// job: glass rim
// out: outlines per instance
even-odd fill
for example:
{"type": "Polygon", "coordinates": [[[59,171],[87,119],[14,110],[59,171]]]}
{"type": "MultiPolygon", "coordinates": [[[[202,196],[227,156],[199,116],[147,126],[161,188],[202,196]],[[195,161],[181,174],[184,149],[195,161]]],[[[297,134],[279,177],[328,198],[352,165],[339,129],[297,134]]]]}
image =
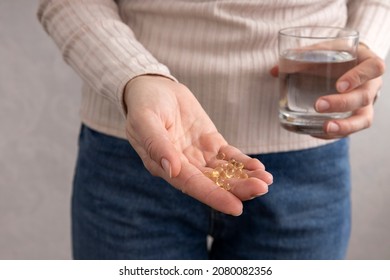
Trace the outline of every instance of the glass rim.
{"type": "Polygon", "coordinates": [[[293,27],[289,27],[283,28],[278,31],[279,36],[293,37],[297,38],[312,39],[333,39],[352,38],[358,38],[360,33],[356,30],[349,28],[342,27],[328,26],[295,26],[293,27]],[[343,35],[328,36],[302,35],[298,35],[291,33],[286,33],[286,32],[295,30],[299,30],[300,29],[312,29],[327,30],[325,29],[332,30],[330,29],[335,30],[343,31],[347,34],[343,35]]]}

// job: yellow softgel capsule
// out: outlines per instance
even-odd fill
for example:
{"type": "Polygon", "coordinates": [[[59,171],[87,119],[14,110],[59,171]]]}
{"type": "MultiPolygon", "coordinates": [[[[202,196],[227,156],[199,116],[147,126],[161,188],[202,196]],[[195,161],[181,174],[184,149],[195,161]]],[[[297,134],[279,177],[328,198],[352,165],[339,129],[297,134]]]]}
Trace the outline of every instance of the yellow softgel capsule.
{"type": "MultiPolygon", "coordinates": [[[[221,163],[215,168],[213,170],[204,172],[205,175],[220,187],[226,190],[230,190],[231,187],[227,180],[232,178],[241,179],[245,179],[249,177],[244,171],[243,173],[244,164],[234,159],[231,159],[222,163],[221,163]]],[[[220,160],[224,160],[226,156],[221,152],[217,154],[216,158],[220,160]]]]}
{"type": "Polygon", "coordinates": [[[213,177],[219,177],[220,176],[220,172],[216,170],[215,170],[211,171],[211,172],[210,176],[213,177]]]}
{"type": "Polygon", "coordinates": [[[233,163],[229,162],[228,162],[226,166],[226,169],[234,169],[235,168],[233,163]]]}
{"type": "Polygon", "coordinates": [[[218,177],[215,183],[219,186],[222,187],[225,183],[225,178],[219,177],[218,177]]]}
{"type": "Polygon", "coordinates": [[[227,182],[225,182],[221,187],[226,190],[229,191],[231,188],[230,184],[227,182]]]}
{"type": "Polygon", "coordinates": [[[244,164],[241,162],[235,162],[234,165],[235,168],[242,169],[244,168],[244,164]]]}
{"type": "Polygon", "coordinates": [[[240,169],[235,169],[234,176],[234,178],[241,178],[241,174],[244,172],[240,169]]]}
{"type": "Polygon", "coordinates": [[[222,178],[226,179],[226,175],[225,170],[224,170],[220,172],[220,178],[222,178]]]}
{"type": "Polygon", "coordinates": [[[221,173],[225,170],[224,169],[222,166],[218,166],[215,168],[215,172],[216,170],[217,172],[221,173]]]}
{"type": "Polygon", "coordinates": [[[233,168],[228,168],[224,171],[226,178],[231,178],[233,177],[235,173],[235,169],[233,168]]]}
{"type": "Polygon", "coordinates": [[[220,152],[216,155],[216,159],[220,160],[224,160],[226,156],[224,153],[220,152]]]}

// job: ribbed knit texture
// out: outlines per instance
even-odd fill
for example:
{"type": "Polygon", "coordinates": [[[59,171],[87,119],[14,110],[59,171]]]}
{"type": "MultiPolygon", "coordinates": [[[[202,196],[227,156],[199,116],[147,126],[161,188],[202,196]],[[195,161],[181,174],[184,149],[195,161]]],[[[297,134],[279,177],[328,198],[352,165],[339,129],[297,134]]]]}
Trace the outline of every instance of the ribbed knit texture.
{"type": "Polygon", "coordinates": [[[315,147],[328,142],[307,136],[284,131],[278,124],[278,81],[269,74],[269,70],[277,63],[277,33],[280,28],[292,26],[311,25],[349,27],[359,30],[362,41],[383,58],[390,47],[390,37],[386,35],[390,29],[390,0],[335,0],[331,1],[315,0],[274,0],[252,1],[237,0],[233,1],[123,0],[42,0],[40,6],[38,16],[45,29],[58,45],[66,62],[78,72],[84,82],[81,110],[81,119],[85,124],[103,133],[125,138],[125,122],[122,99],[125,85],[132,78],[145,73],[164,75],[185,84],[192,91],[228,142],[247,153],[264,153],[293,150],[315,147]]]}

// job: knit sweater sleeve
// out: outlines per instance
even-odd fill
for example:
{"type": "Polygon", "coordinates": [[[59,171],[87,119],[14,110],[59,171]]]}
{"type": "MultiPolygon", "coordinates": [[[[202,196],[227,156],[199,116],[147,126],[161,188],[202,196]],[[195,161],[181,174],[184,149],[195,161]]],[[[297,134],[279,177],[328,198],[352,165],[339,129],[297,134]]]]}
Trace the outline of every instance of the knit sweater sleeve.
{"type": "Polygon", "coordinates": [[[129,26],[122,21],[118,11],[118,7],[114,0],[40,0],[38,12],[38,18],[45,30],[52,38],[61,51],[64,59],[95,92],[102,95],[118,105],[118,109],[124,113],[125,107],[123,103],[123,92],[128,81],[137,76],[144,74],[153,74],[166,76],[174,80],[166,66],[158,62],[155,57],[138,42],[129,26]]]}

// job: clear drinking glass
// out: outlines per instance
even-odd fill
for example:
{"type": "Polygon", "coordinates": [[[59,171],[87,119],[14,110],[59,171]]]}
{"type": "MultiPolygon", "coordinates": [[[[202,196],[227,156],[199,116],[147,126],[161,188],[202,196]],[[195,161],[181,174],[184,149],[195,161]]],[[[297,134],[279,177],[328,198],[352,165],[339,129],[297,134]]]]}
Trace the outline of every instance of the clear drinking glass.
{"type": "Polygon", "coordinates": [[[282,126],[287,130],[299,133],[315,135],[322,135],[324,122],[330,119],[339,119],[349,117],[352,112],[322,113],[316,112],[314,105],[317,99],[321,96],[338,93],[335,86],[337,79],[357,64],[357,51],[359,36],[357,31],[349,29],[334,27],[314,27],[306,26],[302,27],[293,27],[280,30],[278,35],[279,51],[279,92],[280,96],[279,105],[279,119],[282,126]]]}

